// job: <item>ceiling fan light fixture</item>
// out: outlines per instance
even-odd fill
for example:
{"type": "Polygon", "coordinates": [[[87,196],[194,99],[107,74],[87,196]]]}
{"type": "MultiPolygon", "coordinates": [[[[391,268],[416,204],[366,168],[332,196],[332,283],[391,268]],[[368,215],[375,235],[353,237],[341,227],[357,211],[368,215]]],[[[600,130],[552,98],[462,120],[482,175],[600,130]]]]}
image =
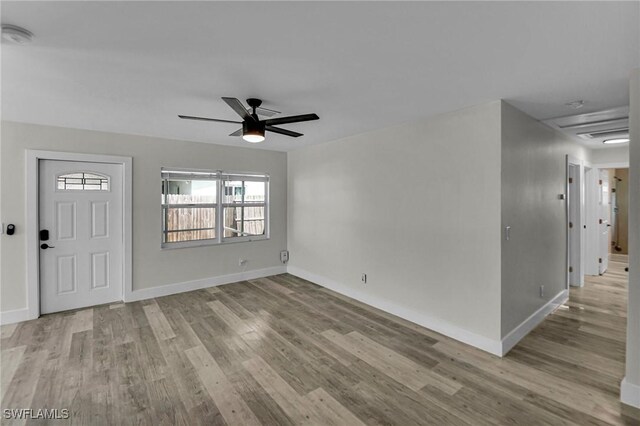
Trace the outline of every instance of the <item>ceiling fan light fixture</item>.
{"type": "Polygon", "coordinates": [[[265,141],[265,124],[258,121],[248,120],[243,122],[243,134],[242,139],[250,143],[259,143],[265,141]]]}
{"type": "Polygon", "coordinates": [[[243,134],[243,140],[244,140],[251,143],[259,143],[264,141],[265,139],[264,135],[251,133],[249,134],[243,134]]]}

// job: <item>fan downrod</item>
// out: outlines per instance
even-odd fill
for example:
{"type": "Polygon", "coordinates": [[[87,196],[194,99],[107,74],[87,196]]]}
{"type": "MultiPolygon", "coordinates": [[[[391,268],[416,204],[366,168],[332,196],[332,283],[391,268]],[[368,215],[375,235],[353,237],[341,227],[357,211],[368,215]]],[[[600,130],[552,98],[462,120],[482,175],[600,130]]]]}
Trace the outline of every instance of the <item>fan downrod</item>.
{"type": "Polygon", "coordinates": [[[256,108],[260,107],[262,103],[262,101],[261,99],[253,98],[248,98],[246,101],[249,106],[253,109],[253,113],[255,114],[256,112],[256,108]]]}

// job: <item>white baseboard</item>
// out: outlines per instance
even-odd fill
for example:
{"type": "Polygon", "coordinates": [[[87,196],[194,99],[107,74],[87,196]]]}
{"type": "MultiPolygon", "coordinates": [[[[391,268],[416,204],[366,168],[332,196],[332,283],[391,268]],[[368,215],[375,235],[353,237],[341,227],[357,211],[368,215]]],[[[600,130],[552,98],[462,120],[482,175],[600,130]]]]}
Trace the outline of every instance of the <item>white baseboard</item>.
{"type": "Polygon", "coordinates": [[[569,290],[565,289],[559,293],[552,299],[540,308],[510,332],[503,338],[501,343],[502,347],[501,352],[501,356],[505,355],[523,338],[544,320],[546,316],[553,312],[560,306],[566,302],[569,296],[569,290]]]}
{"type": "Polygon", "coordinates": [[[247,280],[254,279],[285,273],[287,269],[285,265],[278,266],[226,275],[206,278],[179,283],[171,284],[143,289],[135,290],[125,296],[125,302],[130,302],[165,296],[190,291],[247,280]]]}
{"type": "MultiPolygon", "coordinates": [[[[280,274],[287,272],[397,316],[457,340],[498,356],[503,356],[547,316],[565,302],[568,297],[568,290],[564,290],[528,318],[511,332],[501,341],[491,339],[466,330],[441,319],[410,309],[393,302],[385,300],[343,285],[327,278],[296,267],[282,265],[267,268],[184,282],[137,290],[125,295],[125,302],[130,302],[154,298],[226,284],[280,274]]],[[[29,313],[28,308],[0,312],[0,324],[7,324],[29,320],[29,313]]]]}
{"type": "MultiPolygon", "coordinates": [[[[242,281],[270,276],[285,273],[287,269],[285,265],[272,267],[219,276],[149,288],[137,290],[124,295],[125,302],[131,302],[154,298],[216,286],[242,281]]],[[[28,308],[24,308],[15,310],[0,312],[0,324],[4,325],[14,323],[25,321],[30,319],[28,308]]]]}
{"type": "Polygon", "coordinates": [[[20,309],[0,312],[0,325],[10,324],[25,321],[30,319],[29,314],[29,310],[26,308],[20,309]]]}
{"type": "Polygon", "coordinates": [[[626,377],[621,381],[621,401],[625,404],[640,409],[640,385],[629,383],[626,377]]]}
{"type": "Polygon", "coordinates": [[[387,300],[357,290],[343,285],[337,282],[322,276],[315,274],[294,266],[288,266],[287,271],[291,274],[312,282],[336,292],[347,296],[424,327],[464,343],[498,356],[502,356],[502,342],[485,337],[469,331],[442,320],[408,308],[387,300]]]}

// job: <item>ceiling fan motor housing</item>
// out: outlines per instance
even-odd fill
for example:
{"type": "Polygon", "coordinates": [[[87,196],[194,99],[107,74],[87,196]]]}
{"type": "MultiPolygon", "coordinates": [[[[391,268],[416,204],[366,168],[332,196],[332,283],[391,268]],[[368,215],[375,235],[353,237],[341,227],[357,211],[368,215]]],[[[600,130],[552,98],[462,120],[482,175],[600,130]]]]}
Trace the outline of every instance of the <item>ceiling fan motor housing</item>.
{"type": "Polygon", "coordinates": [[[244,120],[243,123],[243,135],[255,134],[264,136],[265,132],[265,121],[249,120],[244,120]]]}

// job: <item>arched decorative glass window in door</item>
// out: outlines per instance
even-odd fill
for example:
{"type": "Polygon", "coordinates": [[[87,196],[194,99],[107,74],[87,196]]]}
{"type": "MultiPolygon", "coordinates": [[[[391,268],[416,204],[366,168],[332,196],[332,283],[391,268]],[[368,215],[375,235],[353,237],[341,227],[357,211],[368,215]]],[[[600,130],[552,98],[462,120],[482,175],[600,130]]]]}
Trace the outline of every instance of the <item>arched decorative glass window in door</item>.
{"type": "Polygon", "coordinates": [[[85,172],[82,171],[78,172],[74,172],[58,175],[56,180],[57,184],[57,190],[72,190],[95,191],[109,191],[109,177],[107,176],[98,174],[94,172],[85,172]]]}

